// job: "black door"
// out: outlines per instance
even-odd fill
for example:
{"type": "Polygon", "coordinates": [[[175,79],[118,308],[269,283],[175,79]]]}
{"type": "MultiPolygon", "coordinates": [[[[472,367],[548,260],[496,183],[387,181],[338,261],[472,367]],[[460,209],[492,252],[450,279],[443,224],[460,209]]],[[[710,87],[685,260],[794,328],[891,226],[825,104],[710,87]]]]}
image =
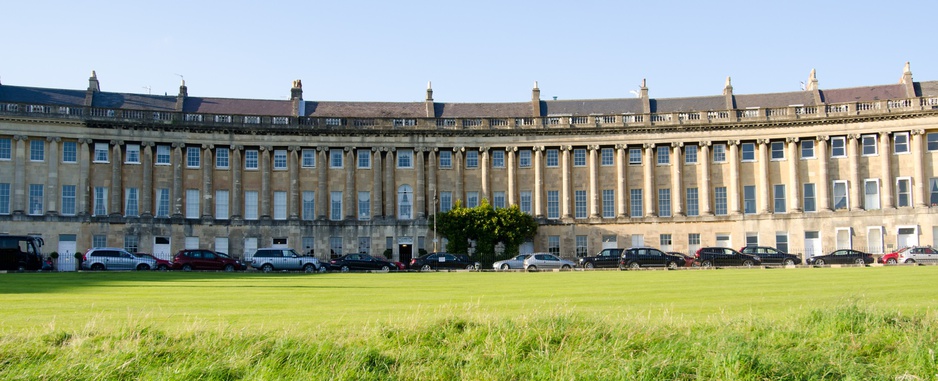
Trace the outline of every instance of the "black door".
{"type": "Polygon", "coordinates": [[[413,245],[399,245],[399,254],[400,262],[405,264],[409,264],[411,262],[413,253],[412,252],[413,245]]]}

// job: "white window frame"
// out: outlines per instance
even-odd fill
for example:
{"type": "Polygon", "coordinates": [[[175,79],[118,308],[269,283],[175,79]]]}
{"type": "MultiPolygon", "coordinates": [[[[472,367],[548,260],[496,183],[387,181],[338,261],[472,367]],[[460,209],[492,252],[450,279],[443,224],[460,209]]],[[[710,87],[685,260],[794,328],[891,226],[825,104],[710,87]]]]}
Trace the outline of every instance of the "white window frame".
{"type": "Polygon", "coordinates": [[[786,188],[786,184],[773,184],[773,212],[776,214],[782,214],[787,213],[787,198],[786,196],[787,192],[786,188]]]}
{"type": "Polygon", "coordinates": [[[865,210],[876,210],[881,209],[880,184],[880,178],[869,178],[864,180],[863,192],[864,202],[863,206],[865,210]],[[875,194],[868,194],[869,184],[874,184],[875,194]],[[871,203],[871,195],[873,197],[871,203]]]}
{"type": "Polygon", "coordinates": [[[169,145],[156,145],[156,151],[154,161],[155,165],[171,165],[172,160],[171,156],[171,150],[169,145]]]}
{"type": "Polygon", "coordinates": [[[524,150],[519,150],[519,168],[528,168],[532,167],[532,150],[526,149],[522,149],[524,150]]]}
{"type": "Polygon", "coordinates": [[[479,151],[470,149],[466,151],[465,160],[465,169],[475,169],[479,168],[479,151]]]}
{"type": "Polygon", "coordinates": [[[29,157],[29,161],[34,162],[43,162],[45,159],[44,150],[45,152],[45,141],[36,139],[31,139],[30,142],[29,157]]]}
{"type": "Polygon", "coordinates": [[[876,134],[865,134],[860,136],[861,142],[860,146],[861,156],[878,156],[878,140],[876,134]],[[868,152],[866,151],[871,148],[873,152],[868,152]],[[868,144],[870,139],[873,144],[868,144]]]}
{"type": "Polygon", "coordinates": [[[817,212],[818,208],[817,207],[818,198],[817,197],[817,187],[815,183],[802,183],[802,204],[804,212],[808,213],[812,213],[817,212]],[[813,208],[808,209],[808,200],[810,199],[812,204],[813,208]],[[807,190],[810,186],[811,192],[811,196],[809,197],[807,190]]]}
{"type": "Polygon", "coordinates": [[[689,165],[698,164],[698,159],[699,147],[695,145],[689,145],[685,146],[684,155],[684,164],[689,165]]]}
{"type": "Polygon", "coordinates": [[[217,169],[230,169],[230,148],[216,148],[215,167],[217,169]]]}
{"type": "Polygon", "coordinates": [[[843,136],[836,137],[831,137],[830,140],[831,144],[830,151],[830,158],[843,158],[847,157],[846,142],[846,138],[843,136]]]}
{"type": "Polygon", "coordinates": [[[185,219],[198,219],[200,216],[200,212],[199,208],[200,202],[200,190],[196,189],[186,189],[185,194],[185,219]]]}
{"type": "Polygon", "coordinates": [[[545,164],[547,168],[554,168],[559,167],[559,150],[555,149],[545,149],[545,164]]]}
{"type": "Polygon", "coordinates": [[[601,160],[601,166],[614,166],[614,149],[609,147],[605,148],[601,148],[600,152],[601,160]]]}
{"type": "Polygon", "coordinates": [[[244,202],[245,202],[244,217],[245,220],[256,220],[259,218],[258,214],[258,206],[259,198],[258,191],[245,191],[244,202]]]}
{"type": "Polygon", "coordinates": [[[492,206],[495,208],[506,208],[506,193],[503,191],[494,191],[493,194],[492,206]]]}
{"type": "Polygon", "coordinates": [[[473,208],[479,205],[480,201],[479,192],[475,191],[469,191],[467,192],[466,193],[466,207],[469,208],[473,208]]]}
{"type": "Polygon", "coordinates": [[[867,251],[872,254],[884,254],[884,242],[885,230],[883,226],[867,226],[867,251]],[[878,233],[878,241],[876,239],[878,233]]]}
{"type": "Polygon", "coordinates": [[[110,151],[108,143],[96,142],[94,145],[94,150],[93,163],[109,163],[109,155],[110,151]]]}
{"type": "Polygon", "coordinates": [[[491,151],[492,161],[492,168],[505,168],[505,151],[495,149],[491,151]]]}
{"type": "Polygon", "coordinates": [[[357,165],[356,163],[358,169],[371,169],[371,151],[364,149],[358,149],[356,153],[356,159],[357,165]]]}
{"type": "Polygon", "coordinates": [[[603,189],[601,192],[602,199],[601,203],[602,207],[602,218],[615,218],[616,214],[615,209],[615,189],[603,189]]]}
{"type": "MultiPolygon", "coordinates": [[[[62,186],[61,203],[61,209],[60,213],[63,215],[67,215],[71,216],[76,214],[77,196],[77,186],[75,185],[67,184],[62,186]],[[66,189],[70,189],[67,193],[66,189]]],[[[4,205],[0,201],[0,210],[4,207],[8,207],[9,203],[8,202],[4,205]]],[[[9,190],[9,184],[3,184],[6,185],[7,194],[9,190]]],[[[1,212],[0,214],[7,214],[1,212]]]]}
{"type": "Polygon", "coordinates": [[[413,190],[411,186],[407,184],[403,184],[397,188],[397,220],[412,220],[414,217],[414,207],[415,203],[413,190]]]}
{"type": "Polygon", "coordinates": [[[522,212],[530,215],[532,212],[532,191],[521,191],[519,194],[519,207],[522,212]]]}
{"type": "Polygon", "coordinates": [[[344,153],[342,149],[331,149],[327,152],[329,152],[329,169],[339,169],[343,168],[344,163],[344,153]]]}
{"type": "Polygon", "coordinates": [[[587,163],[587,159],[586,158],[587,154],[586,149],[578,148],[573,150],[573,167],[586,167],[587,163]]]}
{"type": "Polygon", "coordinates": [[[912,207],[914,204],[912,186],[912,177],[897,177],[895,186],[896,196],[896,207],[912,207]],[[907,203],[903,203],[902,199],[905,192],[907,199],[907,203]],[[902,183],[906,184],[905,188],[907,189],[904,193],[902,190],[902,183]]]}
{"type": "Polygon", "coordinates": [[[125,149],[126,153],[125,154],[125,159],[124,164],[141,164],[140,157],[140,153],[141,153],[139,144],[126,144],[125,149]]]}
{"type": "MultiPolygon", "coordinates": [[[[62,163],[77,163],[78,158],[77,151],[78,153],[77,142],[71,141],[64,141],[62,147],[63,151],[62,156],[62,163]]],[[[9,160],[9,157],[5,158],[0,157],[0,160],[9,160]]]]}
{"type": "Polygon", "coordinates": [[[713,154],[712,163],[727,163],[727,150],[726,144],[720,143],[718,144],[713,144],[713,149],[712,156],[713,154]]]}
{"type": "Polygon", "coordinates": [[[287,191],[273,191],[273,220],[287,220],[287,191]]]}
{"type": "Polygon", "coordinates": [[[308,149],[302,149],[301,168],[316,168],[316,155],[317,153],[315,149],[311,149],[307,148],[308,149]]]}
{"type": "Polygon", "coordinates": [[[108,187],[100,186],[93,188],[94,196],[93,215],[98,216],[108,216],[108,187]]]}
{"type": "Polygon", "coordinates": [[[547,190],[547,218],[553,220],[560,219],[559,202],[559,191],[555,190],[547,190]]]}
{"type": "Polygon", "coordinates": [[[414,168],[414,154],[413,150],[403,149],[399,149],[396,153],[396,164],[398,169],[410,169],[414,168]]]}
{"type": "Polygon", "coordinates": [[[187,146],[186,149],[186,168],[193,168],[193,169],[201,167],[201,150],[199,147],[187,146]]]}
{"type": "Polygon", "coordinates": [[[836,211],[840,209],[846,210],[850,210],[850,198],[849,185],[848,181],[844,180],[833,180],[831,190],[832,194],[831,201],[832,202],[831,209],[836,211]],[[843,197],[845,201],[845,206],[842,208],[837,208],[838,191],[837,188],[842,186],[843,190],[843,197]]]}
{"type": "Polygon", "coordinates": [[[442,169],[452,169],[452,161],[453,153],[450,151],[440,151],[438,159],[439,163],[439,167],[442,169]]]}
{"type": "Polygon", "coordinates": [[[755,143],[744,142],[740,144],[740,162],[756,162],[756,148],[755,143]]]}
{"type": "Polygon", "coordinates": [[[670,188],[659,188],[657,193],[658,209],[658,217],[671,217],[672,213],[671,208],[671,195],[670,188]]]}
{"type": "Polygon", "coordinates": [[[699,216],[699,189],[695,187],[689,187],[685,189],[685,194],[686,212],[688,217],[699,216]]]}
{"type": "Polygon", "coordinates": [[[259,166],[259,151],[254,149],[245,150],[245,154],[244,158],[245,162],[244,166],[245,170],[258,170],[259,166]]]}
{"type": "Polygon", "coordinates": [[[642,152],[641,148],[628,148],[628,165],[642,165],[642,152]]]}
{"type": "Polygon", "coordinates": [[[587,190],[574,190],[574,218],[580,219],[584,219],[588,217],[587,208],[587,190]]]}
{"type": "Polygon", "coordinates": [[[343,220],[343,215],[342,211],[343,207],[343,202],[342,191],[330,191],[330,211],[329,216],[331,221],[339,221],[343,220]]]}
{"type": "Polygon", "coordinates": [[[280,170],[280,171],[288,169],[288,155],[287,150],[281,149],[277,149],[279,150],[274,150],[273,155],[273,170],[280,170]]]}
{"type": "Polygon", "coordinates": [[[640,188],[633,188],[629,190],[629,194],[630,218],[639,218],[643,217],[643,190],[640,188]]]}
{"type": "Polygon", "coordinates": [[[816,152],[815,154],[816,145],[814,140],[802,140],[800,143],[800,159],[804,160],[816,159],[816,152]],[[806,151],[810,153],[810,155],[805,155],[806,151]],[[806,147],[806,145],[810,145],[810,147],[806,147]]]}
{"type": "Polygon", "coordinates": [[[770,161],[783,161],[786,159],[785,150],[785,141],[772,141],[769,143],[770,157],[770,161]]]}
{"type": "Polygon", "coordinates": [[[359,191],[357,196],[358,198],[357,202],[358,208],[358,219],[363,221],[371,219],[371,191],[359,191]]]}
{"type": "Polygon", "coordinates": [[[315,191],[302,191],[301,195],[301,199],[302,213],[301,219],[307,221],[311,221],[316,219],[315,204],[315,191]]]}
{"type": "Polygon", "coordinates": [[[159,188],[155,190],[155,210],[154,217],[159,218],[165,218],[169,217],[170,209],[170,188],[159,188]]]}
{"type": "Polygon", "coordinates": [[[895,155],[907,154],[911,154],[910,145],[910,138],[908,132],[900,132],[898,133],[893,133],[893,151],[895,155]],[[899,142],[901,136],[903,142],[899,142]]]}
{"type": "Polygon", "coordinates": [[[835,250],[852,249],[852,227],[836,227],[835,230],[835,250]],[[845,234],[846,242],[841,242],[842,234],[845,234]]]}
{"type": "Polygon", "coordinates": [[[227,220],[229,217],[229,190],[216,190],[214,202],[215,202],[215,214],[214,218],[220,220],[227,220]]]}

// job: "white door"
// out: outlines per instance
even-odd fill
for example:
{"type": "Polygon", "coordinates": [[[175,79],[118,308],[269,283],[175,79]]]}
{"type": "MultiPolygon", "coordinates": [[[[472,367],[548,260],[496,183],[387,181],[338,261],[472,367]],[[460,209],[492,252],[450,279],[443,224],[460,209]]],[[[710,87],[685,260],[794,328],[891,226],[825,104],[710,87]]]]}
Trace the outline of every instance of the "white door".
{"type": "Polygon", "coordinates": [[[822,249],[820,237],[819,232],[815,231],[805,231],[804,250],[804,255],[805,259],[818,255],[822,255],[822,249]]]}
{"type": "Polygon", "coordinates": [[[728,234],[717,234],[715,238],[716,238],[716,247],[730,248],[732,247],[731,236],[728,234]]]}
{"type": "Polygon", "coordinates": [[[74,254],[77,249],[76,238],[76,234],[59,234],[59,243],[57,249],[59,256],[56,264],[55,262],[55,269],[58,271],[75,271],[75,264],[74,254]]]}
{"type": "Polygon", "coordinates": [[[244,251],[243,256],[246,261],[250,261],[257,250],[257,246],[258,238],[244,238],[244,251]]]}
{"type": "Polygon", "coordinates": [[[188,249],[199,249],[199,237],[185,237],[185,248],[188,249]]]}
{"type": "Polygon", "coordinates": [[[609,235],[607,236],[603,236],[602,239],[602,249],[618,248],[617,240],[617,236],[613,235],[609,235]]]}
{"type": "Polygon", "coordinates": [[[631,236],[631,247],[643,247],[644,245],[644,236],[642,235],[634,234],[632,235],[631,236]]]}
{"type": "Polygon", "coordinates": [[[171,245],[171,237],[154,237],[153,253],[152,253],[155,257],[166,260],[172,260],[171,245]]]}
{"type": "Polygon", "coordinates": [[[228,238],[226,237],[216,237],[214,243],[214,250],[217,252],[228,253],[228,238]]]}
{"type": "Polygon", "coordinates": [[[898,227],[897,242],[897,249],[912,246],[918,245],[918,238],[915,227],[898,227]]]}

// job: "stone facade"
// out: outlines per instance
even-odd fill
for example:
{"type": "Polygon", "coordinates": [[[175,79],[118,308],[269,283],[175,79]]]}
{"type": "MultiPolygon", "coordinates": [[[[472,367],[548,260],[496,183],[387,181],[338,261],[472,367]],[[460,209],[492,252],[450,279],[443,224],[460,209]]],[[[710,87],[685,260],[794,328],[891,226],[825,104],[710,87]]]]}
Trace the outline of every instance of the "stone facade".
{"type": "Polygon", "coordinates": [[[530,102],[499,104],[434,103],[429,87],[425,103],[304,102],[300,81],[294,82],[289,102],[189,97],[184,83],[177,97],[103,93],[94,74],[86,92],[0,85],[0,233],[42,235],[49,251],[83,250],[95,245],[120,246],[165,257],[187,246],[210,248],[249,258],[254,248],[281,245],[326,258],[331,251],[381,253],[391,248],[393,258],[406,261],[422,248],[433,252],[435,238],[427,217],[440,208],[486,200],[498,206],[517,205],[540,221],[539,234],[522,250],[555,251],[566,257],[595,252],[605,246],[648,245],[685,253],[710,244],[740,247],[753,242],[811,255],[846,246],[881,254],[909,244],[934,244],[938,238],[938,90],[937,82],[913,82],[907,65],[900,84],[820,91],[813,72],[805,92],[734,96],[728,79],[722,96],[674,99],[650,99],[644,83],[640,98],[612,100],[542,101],[536,84],[530,102]]]}

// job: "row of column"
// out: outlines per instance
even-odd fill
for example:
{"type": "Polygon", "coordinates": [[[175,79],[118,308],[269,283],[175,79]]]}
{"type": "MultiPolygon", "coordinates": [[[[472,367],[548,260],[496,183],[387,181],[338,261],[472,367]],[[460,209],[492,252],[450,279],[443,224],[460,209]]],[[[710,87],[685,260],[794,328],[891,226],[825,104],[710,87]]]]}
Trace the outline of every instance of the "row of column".
{"type": "MultiPolygon", "coordinates": [[[[342,149],[345,155],[343,205],[346,219],[355,219],[357,210],[356,147],[339,148],[317,147],[317,218],[325,219],[330,208],[328,154],[331,149],[342,149]]],[[[397,189],[395,181],[396,148],[375,146],[372,151],[372,217],[392,217],[397,215],[397,189]]],[[[415,182],[413,189],[414,217],[423,218],[438,196],[437,148],[417,147],[414,151],[415,182]]],[[[15,135],[13,211],[25,212],[27,208],[26,147],[27,136],[15,135]]],[[[680,216],[685,214],[683,177],[683,142],[670,143],[671,214],[680,216]]],[[[91,159],[90,150],[93,139],[78,139],[78,194],[76,198],[76,214],[88,214],[90,191],[94,187],[88,183],[91,159]]],[[[44,195],[47,214],[56,214],[59,207],[59,137],[48,137],[48,171],[44,195]]],[[[788,164],[787,201],[789,212],[802,212],[798,157],[799,137],[790,137],[785,140],[788,164]]],[[[912,130],[911,135],[911,157],[913,161],[913,197],[916,207],[927,206],[924,169],[923,144],[924,130],[912,130]]],[[[819,211],[830,211],[829,135],[816,136],[818,161],[817,202],[819,211]]],[[[656,217],[655,143],[644,143],[643,147],[643,206],[646,217],[656,217]]],[[[699,215],[712,215],[710,141],[699,141],[700,170],[698,174],[699,215]]],[[[859,175],[859,134],[851,134],[846,136],[851,210],[863,208],[862,185],[859,175]]],[[[201,215],[204,219],[214,216],[213,154],[214,145],[202,144],[201,215]]],[[[628,214],[627,144],[615,145],[616,201],[616,216],[624,219],[628,214]]],[[[111,180],[109,208],[112,214],[121,214],[123,197],[122,141],[111,141],[111,180]]],[[[771,202],[768,179],[768,139],[757,139],[757,192],[759,213],[770,213],[771,202]]],[[[142,190],[140,194],[140,215],[153,215],[153,142],[142,142],[142,190]]],[[[587,145],[589,218],[600,218],[599,159],[600,145],[587,145]]],[[[739,139],[728,142],[728,170],[727,199],[729,214],[741,214],[739,198],[739,139]]],[[[881,132],[879,138],[882,184],[882,203],[884,208],[895,208],[889,132],[881,132]]],[[[172,215],[183,216],[183,199],[184,143],[172,143],[172,215]]],[[[259,149],[260,192],[259,196],[260,218],[271,217],[271,147],[262,145],[259,149]]],[[[289,219],[300,218],[299,161],[301,146],[289,146],[288,151],[289,188],[287,206],[289,219]]],[[[242,146],[234,146],[232,150],[230,196],[231,218],[242,217],[242,146]]],[[[538,218],[544,218],[544,146],[533,146],[532,150],[534,171],[533,214],[538,218]]],[[[564,145],[558,147],[561,154],[561,218],[572,218],[571,209],[572,179],[570,157],[572,146],[564,145]]],[[[519,147],[507,147],[507,204],[517,204],[516,156],[519,147]]],[[[456,181],[452,185],[454,200],[462,200],[465,193],[463,157],[466,147],[453,148],[456,181]]],[[[489,147],[482,147],[480,151],[480,197],[490,199],[489,147]]]]}

